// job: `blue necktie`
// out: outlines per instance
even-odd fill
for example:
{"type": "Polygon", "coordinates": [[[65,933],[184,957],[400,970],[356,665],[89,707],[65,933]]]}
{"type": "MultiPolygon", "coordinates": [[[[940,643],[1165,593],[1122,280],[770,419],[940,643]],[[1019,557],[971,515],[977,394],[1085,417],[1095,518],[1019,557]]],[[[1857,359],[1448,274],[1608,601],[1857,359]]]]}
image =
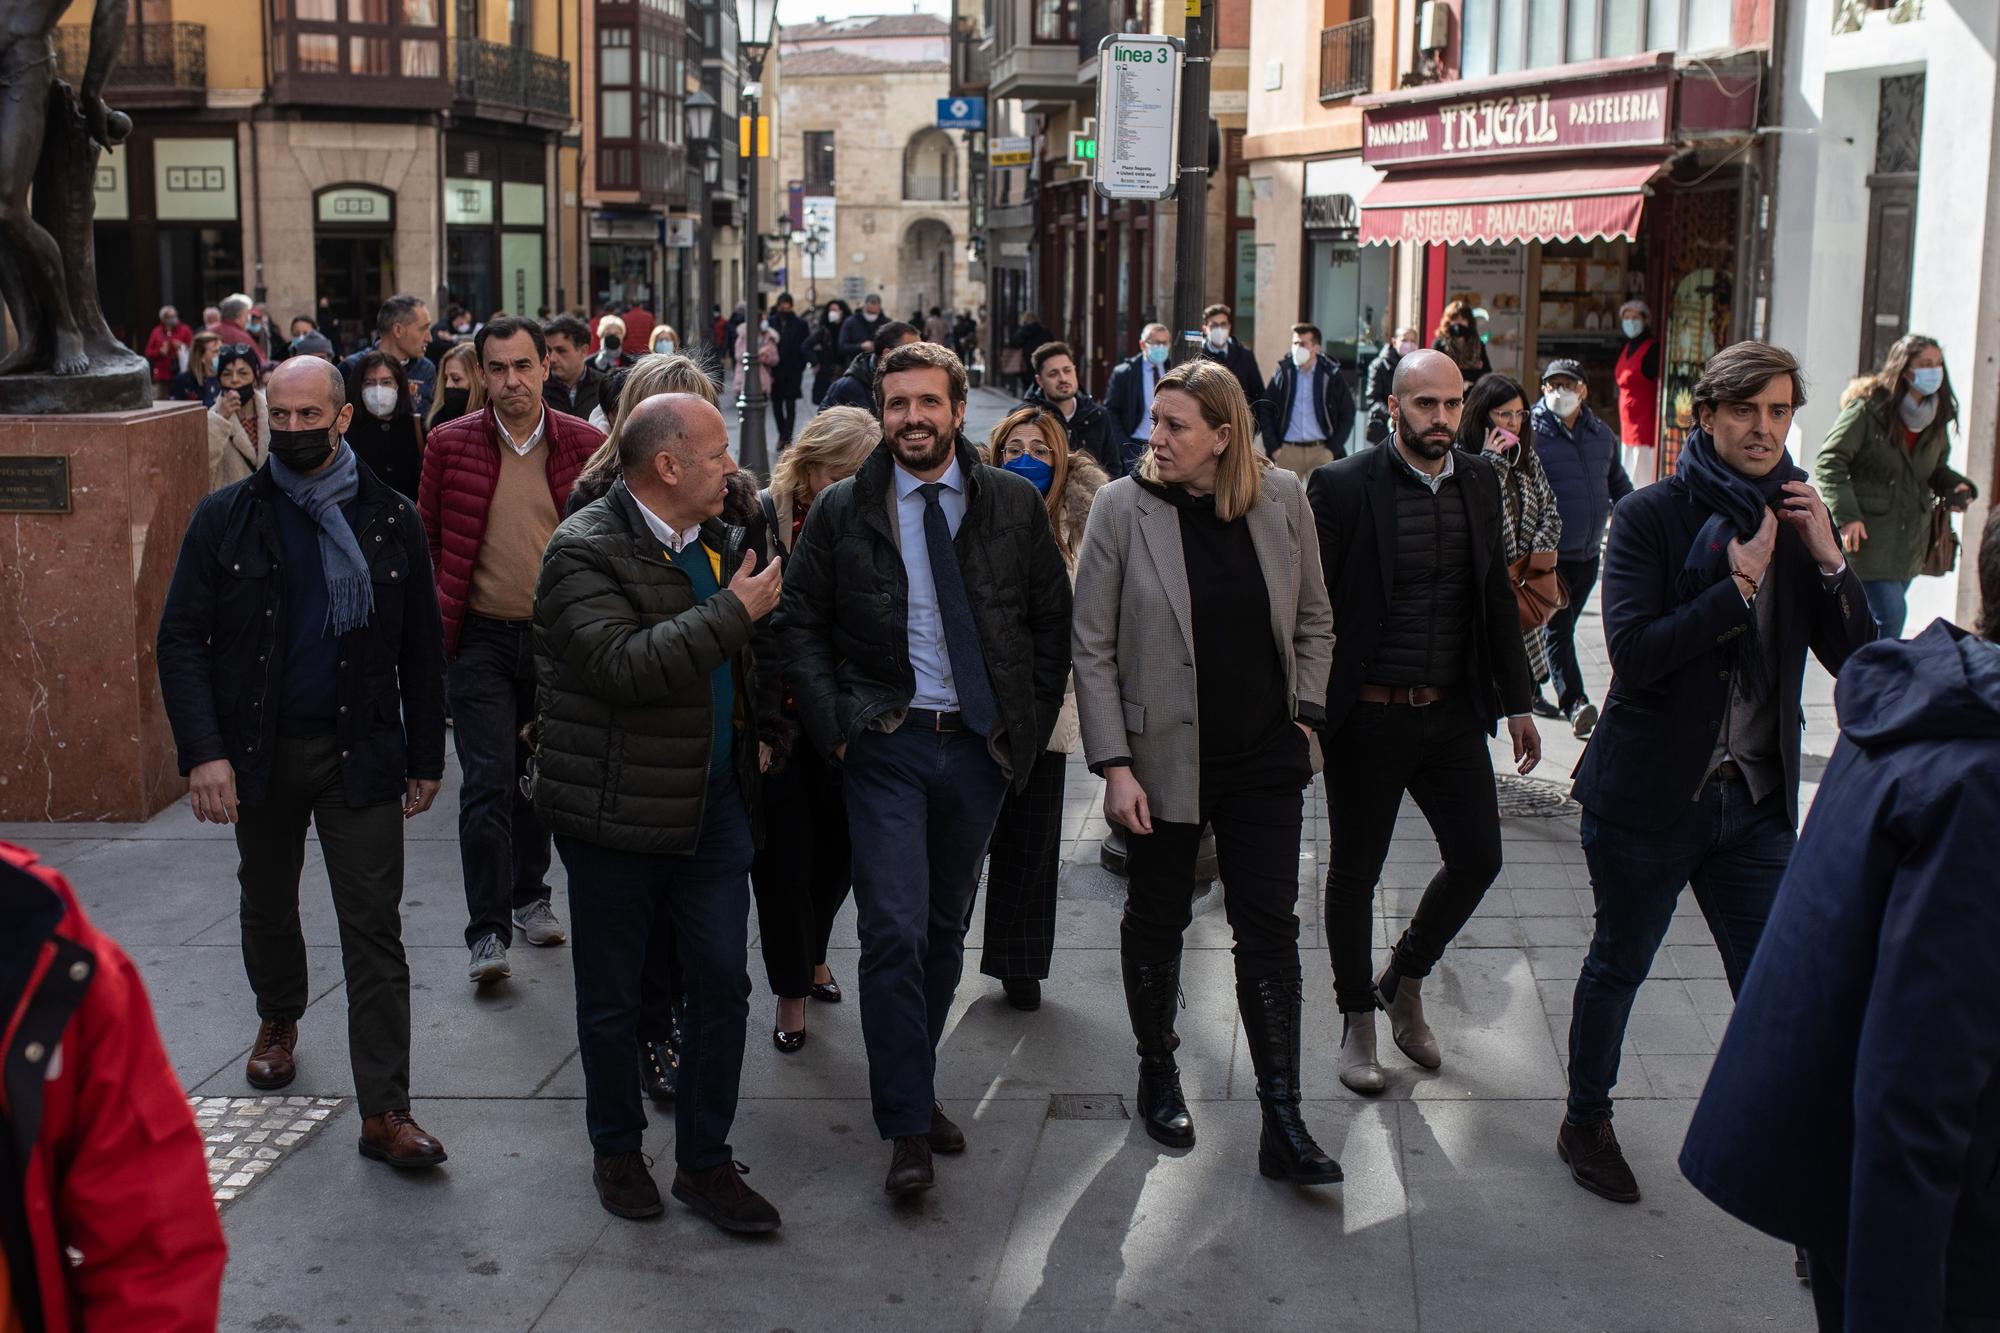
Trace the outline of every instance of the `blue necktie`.
{"type": "Polygon", "coordinates": [[[925,502],[924,524],[927,550],[961,716],[967,727],[982,736],[990,735],[998,712],[945,514],[940,504],[941,482],[919,486],[925,502]]]}

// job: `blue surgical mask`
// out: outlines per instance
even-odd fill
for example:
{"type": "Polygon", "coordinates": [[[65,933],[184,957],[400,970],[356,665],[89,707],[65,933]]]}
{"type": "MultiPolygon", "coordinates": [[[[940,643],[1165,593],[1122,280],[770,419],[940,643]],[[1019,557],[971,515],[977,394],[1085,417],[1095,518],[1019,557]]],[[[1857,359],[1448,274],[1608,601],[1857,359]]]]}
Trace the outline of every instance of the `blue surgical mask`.
{"type": "Polygon", "coordinates": [[[1914,369],[1910,372],[1911,386],[1920,396],[1929,397],[1937,393],[1943,384],[1944,372],[1942,367],[1924,367],[1914,369]]]}
{"type": "Polygon", "coordinates": [[[1621,327],[1626,338],[1631,339],[1636,339],[1646,330],[1646,322],[1640,319],[1626,318],[1621,321],[1621,327]]]}
{"type": "Polygon", "coordinates": [[[1145,350],[1146,359],[1153,365],[1162,365],[1166,363],[1169,356],[1170,348],[1165,344],[1147,343],[1145,350]]]}
{"type": "Polygon", "coordinates": [[[1051,465],[1028,453],[1004,462],[1003,469],[1021,475],[1034,484],[1039,492],[1046,496],[1053,483],[1054,471],[1051,465]]]}

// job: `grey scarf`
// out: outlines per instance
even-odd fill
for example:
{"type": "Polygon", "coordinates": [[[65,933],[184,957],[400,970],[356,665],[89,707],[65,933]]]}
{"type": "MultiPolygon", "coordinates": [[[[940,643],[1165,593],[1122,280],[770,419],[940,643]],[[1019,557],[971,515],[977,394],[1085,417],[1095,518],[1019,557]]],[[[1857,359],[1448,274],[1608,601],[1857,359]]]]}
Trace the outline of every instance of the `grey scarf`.
{"type": "Polygon", "coordinates": [[[335,637],[367,624],[373,613],[372,580],[359,543],[341,507],[358,494],[358,459],[343,439],[331,465],[311,476],[294,471],[273,455],[269,463],[276,485],[317,524],[329,603],[327,632],[335,637]]]}

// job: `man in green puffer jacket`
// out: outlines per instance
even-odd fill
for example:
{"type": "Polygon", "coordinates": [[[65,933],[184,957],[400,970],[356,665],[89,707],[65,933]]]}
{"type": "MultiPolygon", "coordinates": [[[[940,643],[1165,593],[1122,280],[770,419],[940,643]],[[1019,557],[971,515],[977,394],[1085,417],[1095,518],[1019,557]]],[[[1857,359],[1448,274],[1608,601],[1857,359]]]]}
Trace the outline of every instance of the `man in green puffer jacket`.
{"type": "Polygon", "coordinates": [[[1944,464],[1950,450],[1949,428],[1958,418],[1958,405],[1938,343],[1920,334],[1908,334],[1894,342],[1879,373],[1854,381],[1842,395],[1841,412],[1813,464],[1815,480],[1840,531],[1842,543],[1884,637],[1901,638],[1906,617],[1906,595],[1911,580],[1921,572],[1929,544],[1933,505],[1940,498],[1957,511],[1978,495],[1973,483],[1944,464]]]}
{"type": "Polygon", "coordinates": [[[649,933],[670,921],[680,946],[687,995],[675,1139],[674,1196],[730,1232],[768,1232],[780,1225],[776,1209],[744,1184],[727,1139],[736,1107],[748,1008],[747,922],[760,752],[752,643],[755,626],[775,608],[782,590],[778,565],[760,571],[740,529],[720,522],[732,463],[723,419],[713,406],[692,394],[664,394],[645,400],[626,420],[619,443],[621,481],[559,526],[543,557],[535,605],[538,711],[532,796],[569,874],[579,1037],[596,1187],[606,1210],[629,1219],[658,1215],[664,1207],[640,1149],[644,1128],[638,1057],[641,982],[649,933]]]}

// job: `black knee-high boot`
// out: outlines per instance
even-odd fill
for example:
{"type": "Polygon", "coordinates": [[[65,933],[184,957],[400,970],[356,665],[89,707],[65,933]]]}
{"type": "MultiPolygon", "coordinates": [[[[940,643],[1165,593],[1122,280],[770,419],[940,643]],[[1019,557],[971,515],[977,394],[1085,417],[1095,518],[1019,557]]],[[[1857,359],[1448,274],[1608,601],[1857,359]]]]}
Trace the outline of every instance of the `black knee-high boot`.
{"type": "Polygon", "coordinates": [[[1173,1054],[1180,1043],[1173,1026],[1179,990],[1180,958],[1162,963],[1139,963],[1127,958],[1121,959],[1126,1000],[1140,1058],[1140,1075],[1137,1098],[1140,1117],[1148,1134],[1158,1142],[1173,1148],[1190,1148],[1195,1142],[1194,1126],[1179,1081],[1177,1064],[1173,1054]]]}
{"type": "Polygon", "coordinates": [[[1263,1123],[1259,1149],[1259,1169],[1264,1176],[1307,1185],[1325,1185],[1344,1180],[1339,1164],[1319,1148],[1302,1121],[1299,1079],[1301,1036],[1302,982],[1297,975],[1238,982],[1239,1005],[1255,1070],[1263,1123]]]}

